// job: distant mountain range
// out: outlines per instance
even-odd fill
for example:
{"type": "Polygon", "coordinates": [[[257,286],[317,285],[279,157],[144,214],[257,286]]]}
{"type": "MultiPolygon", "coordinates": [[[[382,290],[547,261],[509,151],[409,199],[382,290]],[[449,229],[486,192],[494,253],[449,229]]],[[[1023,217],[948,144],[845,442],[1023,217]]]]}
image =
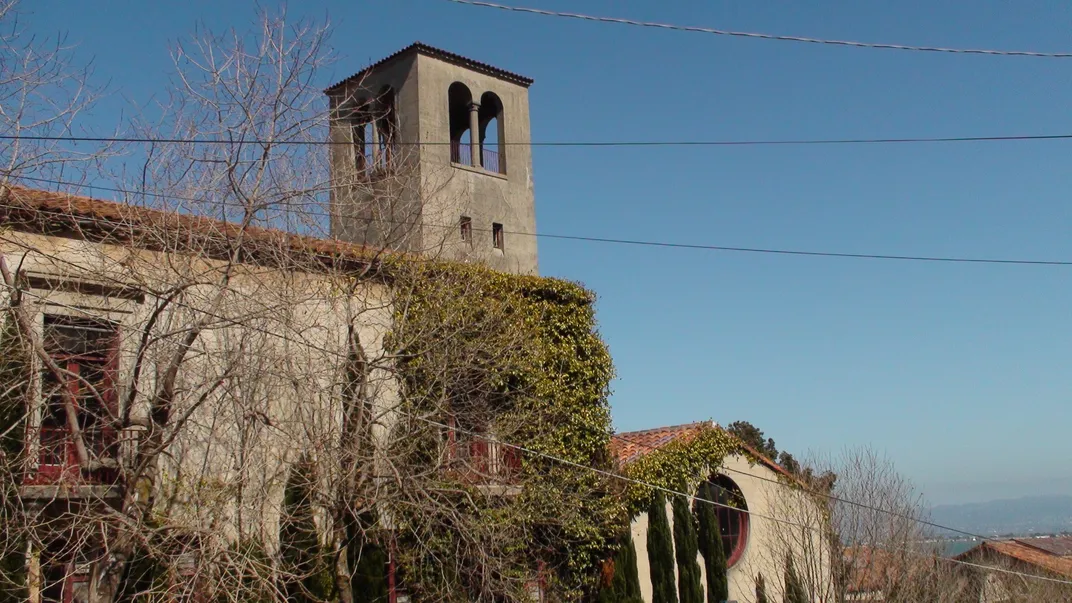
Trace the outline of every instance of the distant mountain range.
{"type": "Polygon", "coordinates": [[[941,505],[930,508],[931,519],[934,523],[984,536],[1043,534],[1066,532],[1072,531],[1072,496],[1052,495],[954,505],[941,505]]]}

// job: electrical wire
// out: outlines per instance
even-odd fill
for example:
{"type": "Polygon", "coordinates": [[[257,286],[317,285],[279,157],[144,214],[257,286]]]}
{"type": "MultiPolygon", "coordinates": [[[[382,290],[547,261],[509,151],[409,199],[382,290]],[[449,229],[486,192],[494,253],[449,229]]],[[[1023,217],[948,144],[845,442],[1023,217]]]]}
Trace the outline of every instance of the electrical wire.
{"type": "MultiPolygon", "coordinates": [[[[494,439],[496,443],[526,454],[587,471],[591,471],[602,476],[650,488],[663,493],[719,507],[746,513],[753,516],[813,531],[820,531],[816,527],[762,514],[713,501],[646,482],[617,473],[582,464],[512,443],[494,439]]],[[[345,354],[318,346],[305,341],[297,341],[279,333],[244,323],[239,326],[273,337],[278,338],[285,342],[306,347],[313,350],[343,359],[347,357],[345,354]]],[[[1025,578],[1035,579],[1068,585],[1072,585],[1072,581],[1051,578],[971,563],[951,558],[936,557],[944,561],[1014,575],[1025,578]]],[[[487,435],[442,423],[395,408],[399,414],[441,428],[452,429],[470,436],[488,439],[487,435]]],[[[236,324],[233,320],[208,311],[173,300],[172,305],[191,310],[227,323],[236,324]]],[[[43,296],[5,284],[0,282],[0,286],[21,294],[28,294],[39,299],[48,299],[43,296]]],[[[908,549],[889,549],[928,557],[932,556],[908,549]]],[[[70,264],[60,256],[41,255],[70,264]]],[[[117,284],[127,284],[113,277],[107,279],[117,284]]],[[[84,308],[68,307],[86,313],[84,308]]]]}
{"type": "MultiPolygon", "coordinates": [[[[884,509],[844,499],[815,490],[804,489],[809,492],[838,502],[893,515],[905,519],[918,522],[925,525],[957,533],[986,541],[992,540],[981,535],[953,528],[884,509]]],[[[142,193],[125,189],[96,187],[117,192],[136,194],[144,194],[168,198],[176,198],[172,196],[150,193],[142,193]]],[[[786,486],[784,483],[740,470],[727,469],[738,473],[781,485],[786,486]]],[[[619,435],[614,435],[619,439],[652,450],[656,450],[654,446],[619,435]]],[[[34,178],[28,178],[32,180],[60,184],[78,185],[75,183],[34,178]]],[[[746,511],[730,506],[722,505],[733,510],[746,511]]],[[[192,198],[179,198],[192,201],[198,201],[192,198]]]]}
{"type": "MultiPolygon", "coordinates": [[[[1072,260],[1050,260],[911,255],[837,252],[700,244],[618,238],[515,231],[504,231],[504,234],[550,239],[635,246],[771,255],[809,257],[947,263],[1040,266],[1072,266],[1072,260]]],[[[65,186],[75,186],[141,196],[175,200],[182,200],[200,203],[205,200],[165,194],[47,179],[23,176],[19,179],[65,186]]],[[[308,215],[331,217],[330,213],[314,212],[306,209],[299,212],[308,215]]],[[[425,224],[430,227],[445,229],[456,229],[457,225],[425,224]]],[[[406,223],[381,220],[386,223],[400,225],[406,223]]],[[[476,231],[491,232],[487,229],[472,228],[476,231]]]]}
{"type": "MultiPolygon", "coordinates": [[[[508,141],[497,142],[495,146],[559,147],[629,147],[678,146],[778,146],[935,143],[995,142],[1065,140],[1072,139],[1072,134],[1042,134],[1038,135],[998,135],[947,137],[900,137],[866,138],[701,140],[603,141],[530,141],[526,142],[508,141]]],[[[224,145],[319,146],[353,146],[351,141],[276,140],[252,139],[239,141],[211,138],[119,137],[0,135],[0,140],[17,141],[55,141],[99,143],[186,144],[224,145]]],[[[405,147],[444,146],[454,144],[450,141],[396,141],[391,144],[405,147]]]]}
{"type": "Polygon", "coordinates": [[[512,6],[477,0],[446,0],[453,3],[506,11],[595,22],[610,23],[651,28],[757,39],[875,49],[931,52],[940,53],[1047,58],[1072,58],[1072,53],[1056,53],[1033,51],[1020,51],[922,46],[865,42],[780,35],[716,29],[704,27],[678,25],[621,18],[545,10],[527,7],[512,6]]]}
{"type": "MultiPolygon", "coordinates": [[[[878,512],[918,523],[926,526],[945,530],[984,541],[993,541],[992,538],[935,523],[902,513],[867,504],[838,497],[826,492],[807,487],[801,480],[797,480],[799,485],[794,486],[779,480],[766,477],[761,475],[727,467],[722,467],[719,471],[727,471],[750,477],[792,489],[798,489],[810,494],[820,496],[826,499],[856,507],[878,512]]],[[[659,450],[657,446],[629,438],[621,434],[615,434],[613,437],[625,442],[646,448],[652,451],[659,450]]]]}

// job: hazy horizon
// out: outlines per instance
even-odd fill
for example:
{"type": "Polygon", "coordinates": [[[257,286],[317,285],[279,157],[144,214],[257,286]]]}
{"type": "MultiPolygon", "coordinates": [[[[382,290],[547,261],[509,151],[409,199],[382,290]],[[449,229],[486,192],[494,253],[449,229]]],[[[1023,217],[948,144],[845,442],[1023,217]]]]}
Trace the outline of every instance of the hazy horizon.
{"type": "Polygon", "coordinates": [[[1072,476],[1049,480],[1040,480],[1032,479],[1020,481],[1015,478],[1002,481],[993,480],[987,481],[952,481],[941,483],[920,484],[920,488],[929,506],[956,505],[1053,496],[1072,496],[1072,476]]]}

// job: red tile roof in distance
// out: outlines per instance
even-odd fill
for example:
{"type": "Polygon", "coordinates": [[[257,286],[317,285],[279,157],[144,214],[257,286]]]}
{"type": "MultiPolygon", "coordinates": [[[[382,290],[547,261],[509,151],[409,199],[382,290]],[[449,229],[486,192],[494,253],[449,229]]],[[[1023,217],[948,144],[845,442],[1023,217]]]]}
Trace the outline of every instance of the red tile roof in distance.
{"type": "Polygon", "coordinates": [[[843,552],[843,559],[848,563],[848,578],[846,587],[847,593],[856,594],[880,592],[893,582],[892,578],[903,572],[905,563],[901,556],[885,550],[865,546],[861,547],[848,547],[843,552]]]}
{"type": "Polygon", "coordinates": [[[991,559],[1003,557],[1039,568],[1063,577],[1072,578],[1072,556],[1062,556],[1056,555],[1035,546],[1026,544],[1037,539],[1019,539],[1017,540],[987,541],[959,555],[954,559],[972,561],[980,558],[991,559]]]}
{"type": "Polygon", "coordinates": [[[395,60],[415,54],[421,54],[463,67],[513,83],[526,87],[530,86],[534,80],[525,76],[498,68],[489,64],[478,61],[441,49],[428,45],[418,41],[376,62],[346,78],[326,88],[324,92],[329,93],[349,82],[358,81],[371,72],[395,60]]]}
{"type": "Polygon", "coordinates": [[[1015,539],[1018,543],[1041,550],[1050,554],[1060,557],[1072,557],[1072,536],[1052,536],[1050,537],[1024,538],[1015,539]]]}
{"type": "MultiPolygon", "coordinates": [[[[703,421],[673,426],[662,427],[639,431],[618,433],[611,437],[611,453],[617,458],[620,466],[624,466],[673,441],[687,441],[697,435],[705,428],[723,429],[713,421],[703,421]]],[[[739,442],[739,446],[746,452],[757,459],[761,464],[786,477],[796,480],[793,475],[776,463],[743,442],[739,442]]]]}

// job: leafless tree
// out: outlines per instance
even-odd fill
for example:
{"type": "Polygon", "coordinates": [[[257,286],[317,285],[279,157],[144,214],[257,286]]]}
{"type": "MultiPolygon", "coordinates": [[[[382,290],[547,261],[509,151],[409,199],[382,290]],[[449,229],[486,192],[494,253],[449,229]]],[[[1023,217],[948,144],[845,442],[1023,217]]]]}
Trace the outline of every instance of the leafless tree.
{"type": "MultiPolygon", "coordinates": [[[[24,153],[14,160],[0,191],[0,214],[11,227],[0,235],[6,334],[24,360],[0,387],[29,412],[15,428],[25,430],[26,448],[6,473],[22,522],[4,521],[12,553],[28,559],[30,595],[50,599],[66,588],[80,601],[105,602],[142,597],[205,601],[281,600],[300,592],[312,597],[312,581],[328,574],[330,598],[349,603],[353,576],[363,555],[405,544],[393,555],[425,600],[524,599],[541,552],[517,547],[534,539],[532,523],[502,519],[527,484],[578,484],[580,473],[533,463],[522,475],[516,452],[495,442],[533,436],[534,422],[520,410],[536,393],[504,385],[532,348],[519,326],[520,312],[507,301],[487,303],[478,312],[442,313],[433,320],[412,320],[415,287],[439,287],[455,293],[478,285],[462,271],[428,272],[431,260],[450,249],[444,238],[424,234],[417,249],[407,241],[413,200],[441,193],[444,175],[415,180],[410,169],[414,146],[386,141],[392,155],[361,171],[333,171],[331,120],[347,116],[324,108],[317,77],[331,60],[328,26],[265,11],[252,32],[198,33],[171,49],[177,73],[164,102],[142,112],[130,129],[147,138],[183,139],[130,151],[129,169],[108,171],[127,192],[120,207],[29,190],[24,153]],[[314,541],[303,562],[292,564],[281,541],[281,526],[296,525],[286,496],[298,470],[314,541]],[[329,215],[347,211],[379,228],[361,247],[330,239],[329,215]],[[416,387],[402,367],[417,357],[426,388],[416,387]]],[[[38,164],[63,174],[71,158],[67,148],[43,146],[38,164]]],[[[543,526],[590,514],[586,489],[543,526]]],[[[70,128],[80,105],[77,95],[46,128],[70,128]]],[[[522,507],[516,517],[543,516],[522,507]]]]}
{"type": "Polygon", "coordinates": [[[91,84],[92,69],[76,60],[73,47],[65,37],[45,38],[32,34],[26,27],[25,7],[17,0],[1,0],[0,5],[0,134],[6,138],[0,146],[0,184],[7,184],[14,178],[30,177],[80,179],[103,157],[108,156],[107,149],[98,144],[80,146],[66,141],[41,139],[47,137],[85,135],[78,118],[100,98],[101,90],[91,84]]]}
{"type": "Polygon", "coordinates": [[[812,601],[827,602],[882,600],[887,601],[946,601],[953,603],[971,599],[971,581],[957,566],[941,558],[940,545],[927,525],[926,504],[921,494],[895,467],[889,459],[868,448],[848,449],[833,457],[817,458],[807,463],[811,475],[837,475],[833,484],[816,481],[786,481],[777,487],[785,494],[774,497],[773,515],[780,521],[770,522],[775,541],[773,563],[784,557],[784,551],[795,550],[801,552],[795,558],[795,571],[812,601]]]}

